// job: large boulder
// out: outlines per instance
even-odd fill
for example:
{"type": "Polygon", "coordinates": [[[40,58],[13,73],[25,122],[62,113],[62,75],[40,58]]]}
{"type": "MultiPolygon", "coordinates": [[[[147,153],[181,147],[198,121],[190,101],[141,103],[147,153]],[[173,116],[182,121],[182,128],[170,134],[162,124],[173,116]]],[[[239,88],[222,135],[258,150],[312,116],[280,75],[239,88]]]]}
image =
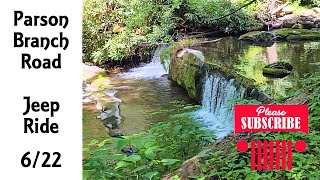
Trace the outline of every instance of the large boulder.
{"type": "Polygon", "coordinates": [[[283,27],[287,28],[291,28],[292,26],[298,22],[299,18],[296,14],[290,14],[288,15],[287,15],[283,17],[279,18],[279,20],[283,21],[283,27]]]}

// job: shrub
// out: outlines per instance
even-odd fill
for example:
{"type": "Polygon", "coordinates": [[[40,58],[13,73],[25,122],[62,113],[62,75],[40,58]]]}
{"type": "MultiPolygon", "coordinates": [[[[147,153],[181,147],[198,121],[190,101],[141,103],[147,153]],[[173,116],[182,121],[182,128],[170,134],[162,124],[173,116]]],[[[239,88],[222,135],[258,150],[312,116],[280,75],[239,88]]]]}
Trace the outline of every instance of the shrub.
{"type": "MultiPolygon", "coordinates": [[[[170,116],[172,120],[169,122],[164,122],[160,123],[146,132],[130,136],[126,136],[121,139],[107,139],[101,142],[94,141],[84,149],[84,153],[89,154],[89,158],[84,160],[84,178],[97,179],[121,179],[125,178],[144,179],[160,179],[165,173],[170,172],[178,168],[183,161],[195,155],[204,147],[205,147],[215,139],[215,137],[212,131],[204,130],[202,126],[197,122],[190,119],[188,113],[184,113],[170,116]]],[[[193,108],[192,106],[182,107],[185,108],[193,108]]]]}

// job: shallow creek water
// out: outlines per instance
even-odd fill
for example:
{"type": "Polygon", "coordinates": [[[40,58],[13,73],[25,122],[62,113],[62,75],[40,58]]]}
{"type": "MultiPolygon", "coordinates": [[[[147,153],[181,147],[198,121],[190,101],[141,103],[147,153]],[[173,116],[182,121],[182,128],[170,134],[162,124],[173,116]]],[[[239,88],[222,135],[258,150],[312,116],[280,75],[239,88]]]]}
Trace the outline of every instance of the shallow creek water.
{"type": "MultiPolygon", "coordinates": [[[[173,105],[174,102],[178,102],[184,104],[196,104],[188,95],[186,91],[175,83],[168,79],[168,75],[162,64],[160,63],[159,52],[155,52],[155,55],[150,63],[146,64],[142,64],[138,67],[131,69],[126,72],[119,73],[111,78],[111,86],[114,87],[110,90],[107,90],[107,94],[114,93],[114,96],[120,100],[119,110],[121,119],[118,127],[123,134],[130,135],[141,132],[148,129],[153,125],[159,122],[170,120],[169,116],[178,113],[178,108],[173,105]]],[[[96,118],[101,114],[101,110],[96,110],[92,108],[85,107],[83,111],[84,120],[83,137],[85,143],[89,143],[93,139],[101,139],[108,136],[108,129],[102,121],[96,118]]]]}

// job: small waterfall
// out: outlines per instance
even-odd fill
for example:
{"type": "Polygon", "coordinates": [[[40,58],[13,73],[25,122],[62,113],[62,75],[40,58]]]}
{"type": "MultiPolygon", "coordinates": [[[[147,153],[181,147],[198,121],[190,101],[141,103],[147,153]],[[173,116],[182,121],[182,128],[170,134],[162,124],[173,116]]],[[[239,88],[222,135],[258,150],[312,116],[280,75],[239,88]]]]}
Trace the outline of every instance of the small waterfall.
{"type": "Polygon", "coordinates": [[[244,96],[244,88],[238,87],[235,84],[234,79],[228,79],[224,77],[218,73],[214,73],[216,74],[206,76],[205,81],[203,87],[203,93],[202,106],[200,110],[196,111],[195,115],[196,119],[198,119],[206,124],[208,128],[216,131],[216,135],[218,138],[222,137],[226,135],[233,130],[233,107],[229,105],[229,101],[238,99],[242,99],[244,96]]]}
{"type": "Polygon", "coordinates": [[[153,56],[150,63],[144,64],[143,62],[142,65],[139,67],[133,68],[131,69],[127,72],[120,73],[116,76],[118,77],[128,79],[157,79],[166,74],[168,74],[167,70],[165,69],[163,64],[161,64],[160,58],[160,54],[162,50],[167,46],[164,45],[159,45],[154,52],[153,56]]]}

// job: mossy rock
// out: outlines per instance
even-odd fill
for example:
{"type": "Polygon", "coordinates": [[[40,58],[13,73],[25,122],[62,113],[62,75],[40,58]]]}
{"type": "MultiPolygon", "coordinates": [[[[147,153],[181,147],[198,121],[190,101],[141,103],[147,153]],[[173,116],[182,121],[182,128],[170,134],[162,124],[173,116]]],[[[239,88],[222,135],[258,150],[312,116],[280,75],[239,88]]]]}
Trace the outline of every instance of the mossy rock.
{"type": "Polygon", "coordinates": [[[264,67],[267,68],[272,68],[281,69],[285,69],[289,71],[292,71],[293,69],[293,67],[290,63],[286,62],[278,62],[270,64],[264,67]]]}
{"type": "Polygon", "coordinates": [[[274,78],[281,78],[285,77],[291,73],[292,72],[285,69],[268,68],[263,68],[262,71],[263,71],[263,75],[267,77],[274,78]]]}
{"type": "Polygon", "coordinates": [[[272,78],[281,78],[285,77],[290,74],[293,69],[293,67],[290,63],[284,62],[275,62],[277,63],[273,63],[266,66],[262,69],[263,73],[264,76],[272,78]]]}
{"type": "Polygon", "coordinates": [[[240,36],[239,39],[240,40],[245,40],[257,42],[266,42],[273,41],[275,39],[275,35],[271,32],[265,31],[251,31],[253,32],[249,32],[240,36]]]}
{"type": "Polygon", "coordinates": [[[292,27],[292,29],[303,29],[305,27],[303,25],[299,23],[295,23],[292,27]]]}
{"type": "Polygon", "coordinates": [[[202,72],[200,66],[202,65],[198,63],[202,62],[194,55],[189,53],[178,59],[176,63],[177,63],[177,68],[175,71],[176,77],[175,81],[180,85],[184,87],[187,91],[189,96],[194,99],[198,101],[201,96],[201,92],[200,94],[199,90],[200,89],[199,84],[201,87],[201,82],[199,82],[202,78],[202,72]]]}
{"type": "Polygon", "coordinates": [[[302,40],[320,40],[320,31],[304,29],[297,29],[286,28],[282,29],[277,29],[269,32],[265,31],[257,31],[249,32],[240,36],[238,40],[246,40],[256,42],[267,42],[281,40],[295,41],[302,40]]]}
{"type": "Polygon", "coordinates": [[[276,35],[278,39],[284,39],[290,41],[295,40],[320,40],[320,31],[304,29],[278,29],[273,31],[275,35],[276,35]]]}

